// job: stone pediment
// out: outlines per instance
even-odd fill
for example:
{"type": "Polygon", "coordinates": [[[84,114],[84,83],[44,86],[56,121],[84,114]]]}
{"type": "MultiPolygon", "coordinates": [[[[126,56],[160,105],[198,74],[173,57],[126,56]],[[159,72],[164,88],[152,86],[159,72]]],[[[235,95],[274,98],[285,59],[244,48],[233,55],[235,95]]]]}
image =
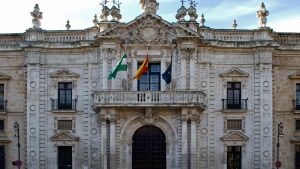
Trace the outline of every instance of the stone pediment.
{"type": "Polygon", "coordinates": [[[10,80],[11,78],[11,77],[7,75],[0,72],[0,80],[10,80]]]}
{"type": "Polygon", "coordinates": [[[245,142],[249,139],[246,135],[239,131],[234,131],[230,132],[225,135],[220,139],[223,141],[229,142],[232,141],[238,141],[245,142]]]}
{"type": "Polygon", "coordinates": [[[289,76],[290,79],[300,79],[300,72],[298,72],[298,73],[290,75],[289,76]]]}
{"type": "Polygon", "coordinates": [[[130,43],[155,44],[167,44],[170,39],[174,39],[178,38],[187,37],[202,38],[197,33],[189,29],[184,27],[177,24],[172,24],[164,20],[159,16],[155,14],[145,13],[135,18],[135,19],[127,24],[121,23],[117,24],[117,25],[110,29],[102,32],[98,35],[98,38],[114,38],[127,39],[130,43]]]}
{"type": "Polygon", "coordinates": [[[80,139],[69,132],[67,131],[61,131],[57,133],[50,138],[51,141],[77,141],[80,139]]]}
{"type": "Polygon", "coordinates": [[[237,68],[234,68],[232,69],[220,74],[219,76],[222,77],[249,77],[249,74],[246,72],[237,68]]]}
{"type": "Polygon", "coordinates": [[[5,144],[5,143],[9,143],[12,141],[5,135],[7,134],[0,134],[0,143],[5,144]]]}
{"type": "Polygon", "coordinates": [[[54,73],[50,74],[50,77],[53,78],[79,78],[80,75],[69,70],[64,68],[61,69],[54,73]]]}

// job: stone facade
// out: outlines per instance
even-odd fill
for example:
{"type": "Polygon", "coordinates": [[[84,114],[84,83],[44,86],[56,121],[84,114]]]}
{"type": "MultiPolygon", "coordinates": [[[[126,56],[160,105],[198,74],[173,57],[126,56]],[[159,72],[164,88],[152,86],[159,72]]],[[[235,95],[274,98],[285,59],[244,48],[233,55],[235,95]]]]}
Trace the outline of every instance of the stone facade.
{"type": "Polygon", "coordinates": [[[260,20],[259,29],[247,30],[231,29],[212,29],[204,25],[205,20],[202,14],[200,24],[196,20],[198,16],[193,2],[188,10],[183,5],[178,11],[176,23],[170,23],[156,14],[160,3],[154,0],[142,0],[141,4],[144,12],[129,23],[120,22],[120,4],[114,4],[113,10],[107,7],[107,0],[102,3],[103,8],[99,23],[96,16],[93,22],[96,26],[82,30],[70,30],[52,31],[41,29],[42,14],[37,4],[32,13],[34,26],[22,34],[0,34],[0,84],[4,84],[4,97],[7,102],[7,110],[0,113],[0,120],[5,119],[5,132],[0,132],[1,136],[0,145],[5,145],[6,168],[10,168],[17,154],[16,143],[12,126],[15,121],[21,124],[21,158],[24,164],[21,168],[38,169],[58,169],[60,146],[71,146],[72,159],[71,164],[73,169],[118,169],[131,169],[133,164],[133,138],[137,130],[144,126],[156,126],[164,133],[166,148],[166,169],[228,169],[228,155],[232,147],[241,147],[241,168],[252,169],[270,169],[274,167],[276,147],[276,126],[279,121],[284,122],[284,137],[281,141],[281,152],[283,168],[290,169],[294,167],[294,145],[300,142],[297,138],[299,133],[289,129],[295,127],[294,119],[300,117],[293,108],[292,101],[295,97],[295,84],[300,82],[299,74],[300,52],[300,34],[277,33],[266,26],[268,13],[263,4],[257,14],[260,20]],[[172,60],[172,82],[168,85],[161,78],[159,91],[139,91],[138,81],[132,79],[138,68],[138,63],[142,63],[147,54],[150,62],[160,65],[160,73],[164,72],[172,60]],[[58,107],[59,91],[62,85],[70,84],[71,107],[64,109],[58,107]],[[116,79],[108,80],[110,71],[126,50],[128,71],[118,73],[116,79]],[[233,83],[239,85],[241,106],[237,108],[228,107],[228,90],[233,83]],[[69,129],[62,129],[60,122],[70,121],[69,129]],[[238,121],[238,128],[230,129],[231,121],[238,121]],[[108,15],[114,15],[112,21],[108,21],[108,15]],[[184,20],[187,13],[191,20],[184,20]]]}

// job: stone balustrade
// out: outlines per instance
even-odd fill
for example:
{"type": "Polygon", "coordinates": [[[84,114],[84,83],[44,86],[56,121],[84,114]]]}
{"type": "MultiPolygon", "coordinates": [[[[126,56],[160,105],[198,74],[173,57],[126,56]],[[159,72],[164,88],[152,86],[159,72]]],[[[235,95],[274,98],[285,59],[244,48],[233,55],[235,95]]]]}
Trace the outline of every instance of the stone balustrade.
{"type": "Polygon", "coordinates": [[[45,41],[50,42],[73,42],[82,41],[86,40],[84,32],[75,32],[70,31],[66,32],[46,32],[45,35],[45,41]]]}
{"type": "Polygon", "coordinates": [[[20,42],[21,42],[25,39],[24,38],[22,34],[2,34],[0,37],[0,46],[18,46],[20,42]]]}
{"type": "Polygon", "coordinates": [[[278,34],[274,36],[274,39],[280,43],[283,44],[300,44],[300,33],[278,33],[278,34]]]}
{"type": "Polygon", "coordinates": [[[254,37],[253,32],[235,31],[224,31],[220,32],[215,32],[213,33],[213,37],[215,40],[228,41],[253,41],[254,37]]]}
{"type": "Polygon", "coordinates": [[[109,107],[153,107],[157,106],[162,107],[194,107],[205,108],[205,94],[201,91],[143,91],[110,91],[104,90],[106,91],[95,91],[92,96],[94,101],[93,106],[94,108],[109,107]]]}

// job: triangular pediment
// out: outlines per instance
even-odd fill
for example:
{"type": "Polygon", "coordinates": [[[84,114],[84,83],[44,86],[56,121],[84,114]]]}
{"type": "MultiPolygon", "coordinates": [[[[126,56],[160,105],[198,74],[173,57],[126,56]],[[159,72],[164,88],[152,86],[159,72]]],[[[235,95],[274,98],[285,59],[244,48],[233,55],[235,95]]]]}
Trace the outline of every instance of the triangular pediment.
{"type": "Polygon", "coordinates": [[[73,72],[67,69],[63,68],[54,73],[50,74],[50,77],[53,78],[79,78],[79,74],[73,72]]]}
{"type": "Polygon", "coordinates": [[[225,72],[220,74],[219,76],[222,77],[249,77],[249,74],[244,71],[237,68],[232,68],[234,69],[231,69],[225,72]]]}
{"type": "Polygon", "coordinates": [[[126,23],[120,23],[116,24],[113,28],[106,30],[102,32],[97,37],[101,39],[109,38],[126,39],[133,42],[148,44],[163,43],[167,43],[171,39],[186,37],[191,37],[200,39],[202,37],[198,33],[176,23],[170,23],[159,16],[155,14],[148,13],[144,13],[134,19],[130,22],[126,23]]]}
{"type": "Polygon", "coordinates": [[[0,143],[6,144],[4,143],[10,143],[11,141],[7,136],[6,134],[0,134],[0,143]]]}
{"type": "Polygon", "coordinates": [[[290,79],[300,79],[300,72],[298,72],[298,73],[290,75],[289,76],[290,79]]]}
{"type": "Polygon", "coordinates": [[[69,132],[67,131],[61,131],[57,133],[50,138],[51,141],[77,141],[80,139],[69,132]]]}
{"type": "Polygon", "coordinates": [[[248,140],[249,139],[246,135],[239,131],[233,131],[231,132],[230,132],[225,135],[220,139],[223,141],[240,141],[244,142],[248,140]]]}
{"type": "Polygon", "coordinates": [[[10,80],[11,78],[11,77],[7,75],[0,72],[0,80],[10,80]]]}

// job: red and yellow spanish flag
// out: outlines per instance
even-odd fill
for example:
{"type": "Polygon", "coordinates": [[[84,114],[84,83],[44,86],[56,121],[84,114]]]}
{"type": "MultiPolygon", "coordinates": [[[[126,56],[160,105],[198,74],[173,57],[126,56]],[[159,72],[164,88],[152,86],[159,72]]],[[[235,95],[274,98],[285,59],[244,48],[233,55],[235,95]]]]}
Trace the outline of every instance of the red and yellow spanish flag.
{"type": "Polygon", "coordinates": [[[146,58],[145,58],[143,63],[138,70],[134,76],[133,80],[134,79],[135,79],[139,80],[143,74],[144,73],[148,71],[148,51],[147,49],[147,54],[146,58]]]}

